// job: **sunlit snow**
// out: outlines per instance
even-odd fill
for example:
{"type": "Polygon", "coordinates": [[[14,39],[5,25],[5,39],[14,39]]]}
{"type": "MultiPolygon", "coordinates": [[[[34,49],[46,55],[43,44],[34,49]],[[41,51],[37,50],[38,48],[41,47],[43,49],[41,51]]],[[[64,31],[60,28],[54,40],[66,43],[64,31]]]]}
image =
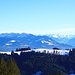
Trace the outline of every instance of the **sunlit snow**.
{"type": "Polygon", "coordinates": [[[49,45],[53,45],[51,42],[43,40],[44,41],[40,41],[43,43],[47,43],[49,45]]]}
{"type": "MultiPolygon", "coordinates": [[[[50,49],[38,48],[39,49],[35,49],[23,51],[21,52],[29,52],[33,51],[43,53],[47,53],[59,55],[68,55],[69,54],[69,50],[56,50],[50,49]]],[[[11,56],[11,52],[0,52],[0,53],[4,54],[7,53],[5,54],[10,54],[11,56]]],[[[15,50],[14,53],[18,53],[16,54],[20,55],[21,51],[16,52],[15,50]]]]}
{"type": "Polygon", "coordinates": [[[9,41],[13,43],[17,41],[14,40],[9,41]]]}
{"type": "Polygon", "coordinates": [[[6,46],[10,46],[12,44],[6,43],[6,46]]]}

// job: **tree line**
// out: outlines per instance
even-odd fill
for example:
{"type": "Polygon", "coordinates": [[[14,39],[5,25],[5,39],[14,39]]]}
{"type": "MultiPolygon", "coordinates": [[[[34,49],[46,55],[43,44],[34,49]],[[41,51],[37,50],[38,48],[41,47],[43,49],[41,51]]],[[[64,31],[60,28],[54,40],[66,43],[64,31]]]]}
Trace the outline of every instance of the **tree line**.
{"type": "Polygon", "coordinates": [[[68,55],[61,55],[49,54],[32,51],[30,52],[21,52],[19,56],[18,54],[13,52],[12,50],[11,55],[4,54],[0,54],[0,59],[1,57],[0,62],[0,75],[21,75],[19,74],[24,75],[30,75],[34,74],[39,71],[43,72],[42,73],[41,75],[68,75],[71,73],[69,72],[75,73],[75,49],[74,49],[68,53],[70,54],[68,55]]]}

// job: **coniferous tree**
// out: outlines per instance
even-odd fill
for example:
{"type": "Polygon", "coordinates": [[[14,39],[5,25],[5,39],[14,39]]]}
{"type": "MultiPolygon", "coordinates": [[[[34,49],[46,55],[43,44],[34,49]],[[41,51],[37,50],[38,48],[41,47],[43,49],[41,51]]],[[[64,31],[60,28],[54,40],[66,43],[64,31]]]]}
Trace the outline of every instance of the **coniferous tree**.
{"type": "Polygon", "coordinates": [[[20,71],[14,59],[10,59],[7,64],[8,70],[8,75],[20,75],[20,71]]]}
{"type": "Polygon", "coordinates": [[[8,74],[8,70],[5,62],[2,57],[1,59],[0,57],[0,75],[8,75],[7,72],[8,74]]]}

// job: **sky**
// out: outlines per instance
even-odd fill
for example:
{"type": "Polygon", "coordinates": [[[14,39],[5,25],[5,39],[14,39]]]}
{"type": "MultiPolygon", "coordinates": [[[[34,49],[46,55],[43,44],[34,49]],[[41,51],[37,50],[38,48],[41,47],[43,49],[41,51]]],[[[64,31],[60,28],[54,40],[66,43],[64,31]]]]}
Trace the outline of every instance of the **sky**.
{"type": "Polygon", "coordinates": [[[43,34],[65,34],[63,35],[75,34],[75,0],[0,0],[0,33],[9,33],[13,32],[18,33],[31,33],[36,35],[43,34]]]}

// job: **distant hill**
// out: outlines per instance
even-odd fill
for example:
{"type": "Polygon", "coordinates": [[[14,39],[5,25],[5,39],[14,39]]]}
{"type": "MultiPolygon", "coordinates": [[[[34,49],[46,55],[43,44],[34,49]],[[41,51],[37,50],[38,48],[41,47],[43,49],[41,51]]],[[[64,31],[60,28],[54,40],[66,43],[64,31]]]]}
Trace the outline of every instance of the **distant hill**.
{"type": "Polygon", "coordinates": [[[15,33],[2,33],[4,34],[0,34],[0,50],[3,51],[8,51],[15,50],[17,48],[22,48],[26,47],[35,48],[52,48],[57,47],[61,49],[72,48],[72,46],[70,45],[66,45],[68,44],[61,43],[55,40],[51,37],[44,35],[38,35],[38,36],[31,34],[21,33],[23,34],[15,33]]]}
{"type": "Polygon", "coordinates": [[[66,43],[75,47],[75,37],[71,39],[66,43]]]}

